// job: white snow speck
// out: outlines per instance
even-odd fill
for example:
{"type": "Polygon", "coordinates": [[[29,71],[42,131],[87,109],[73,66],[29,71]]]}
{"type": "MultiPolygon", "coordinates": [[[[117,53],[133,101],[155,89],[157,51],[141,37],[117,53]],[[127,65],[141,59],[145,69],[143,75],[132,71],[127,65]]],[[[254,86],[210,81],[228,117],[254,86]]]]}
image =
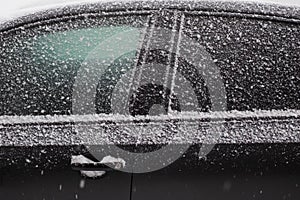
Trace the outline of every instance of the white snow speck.
{"type": "Polygon", "coordinates": [[[85,180],[83,178],[80,182],[79,186],[82,190],[85,186],[85,180]]]}

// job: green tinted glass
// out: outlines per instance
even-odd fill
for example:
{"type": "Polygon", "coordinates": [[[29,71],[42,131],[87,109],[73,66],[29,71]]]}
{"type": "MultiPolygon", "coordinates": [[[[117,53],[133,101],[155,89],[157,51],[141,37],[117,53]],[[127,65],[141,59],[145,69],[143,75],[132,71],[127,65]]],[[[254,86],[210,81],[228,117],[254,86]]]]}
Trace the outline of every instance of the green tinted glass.
{"type": "MultiPolygon", "coordinates": [[[[105,79],[110,80],[114,80],[134,66],[135,60],[139,46],[142,41],[142,35],[147,17],[135,16],[128,16],[124,17],[117,17],[93,19],[88,18],[76,21],[60,22],[50,25],[40,25],[37,27],[25,29],[21,29],[13,33],[1,33],[0,42],[0,80],[2,84],[0,86],[0,115],[19,115],[72,114],[72,98],[76,76],[82,67],[84,68],[86,63],[94,63],[93,67],[102,70],[103,74],[100,76],[98,81],[102,83],[102,87],[109,87],[109,81],[101,81],[105,79]],[[130,49],[130,51],[119,54],[121,49],[130,49]],[[126,41],[118,36],[126,37],[126,41]],[[112,55],[117,57],[111,60],[112,55]],[[111,73],[107,76],[108,69],[111,73]],[[109,59],[109,63],[103,64],[109,59]]],[[[107,96],[101,98],[104,99],[109,97],[107,96]]]]}

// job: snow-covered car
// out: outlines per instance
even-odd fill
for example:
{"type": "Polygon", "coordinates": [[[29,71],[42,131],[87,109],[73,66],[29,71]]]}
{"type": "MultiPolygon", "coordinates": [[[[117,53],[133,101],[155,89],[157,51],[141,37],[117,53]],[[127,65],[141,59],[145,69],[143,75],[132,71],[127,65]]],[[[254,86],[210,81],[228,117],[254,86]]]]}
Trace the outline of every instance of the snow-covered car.
{"type": "Polygon", "coordinates": [[[200,199],[300,199],[300,157],[300,6],[294,6],[245,2],[205,1],[137,1],[127,2],[72,3],[23,11],[0,22],[0,199],[14,200],[19,199],[200,199]]]}

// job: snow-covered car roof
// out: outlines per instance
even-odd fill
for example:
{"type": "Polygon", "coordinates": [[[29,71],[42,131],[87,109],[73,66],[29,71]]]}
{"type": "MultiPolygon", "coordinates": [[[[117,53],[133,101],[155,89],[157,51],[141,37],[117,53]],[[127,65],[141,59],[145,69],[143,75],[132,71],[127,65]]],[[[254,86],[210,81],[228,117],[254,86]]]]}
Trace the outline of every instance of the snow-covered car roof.
{"type": "Polygon", "coordinates": [[[41,19],[56,17],[64,15],[77,14],[93,12],[121,11],[146,10],[152,10],[166,8],[166,9],[195,10],[199,10],[223,12],[233,12],[253,14],[260,14],[288,18],[292,18],[298,20],[300,19],[300,2],[297,0],[264,0],[259,2],[256,0],[251,0],[245,1],[237,0],[233,1],[227,0],[205,1],[189,0],[165,0],[147,1],[143,0],[137,1],[126,0],[121,1],[111,0],[54,0],[40,1],[26,0],[19,7],[15,6],[14,9],[9,9],[0,16],[1,29],[4,29],[18,25],[41,19]],[[26,6],[26,2],[29,4],[26,6]]]}
{"type": "MultiPolygon", "coordinates": [[[[38,0],[12,0],[8,2],[3,10],[7,10],[7,5],[9,10],[11,11],[15,10],[16,11],[18,10],[42,7],[51,7],[61,5],[79,4],[86,3],[107,2],[115,2],[118,0],[42,0],[44,1],[38,0]]],[[[300,1],[296,0],[233,0],[231,1],[239,2],[257,2],[261,3],[278,4],[288,6],[300,6],[300,1]]],[[[119,2],[131,2],[134,0],[119,0],[119,2]]],[[[221,1],[229,1],[231,0],[218,0],[221,1]]],[[[163,1],[161,0],[155,0],[158,1],[163,1]]],[[[202,0],[197,0],[200,1],[202,0]]]]}

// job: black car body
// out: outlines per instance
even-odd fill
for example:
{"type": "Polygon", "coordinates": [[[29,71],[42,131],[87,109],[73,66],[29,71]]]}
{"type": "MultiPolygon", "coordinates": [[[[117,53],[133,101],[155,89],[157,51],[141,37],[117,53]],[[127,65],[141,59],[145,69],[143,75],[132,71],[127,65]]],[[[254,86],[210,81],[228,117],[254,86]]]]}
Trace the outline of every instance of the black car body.
{"type": "Polygon", "coordinates": [[[102,3],[67,6],[42,11],[1,24],[0,35],[0,116],[0,163],[1,167],[0,197],[5,199],[210,199],[298,199],[300,195],[299,185],[300,95],[300,8],[252,3],[175,1],[171,2],[142,2],[102,3]],[[129,168],[123,169],[119,166],[99,162],[99,155],[123,158],[129,168]],[[71,165],[72,156],[83,155],[95,162],[71,165]],[[82,176],[82,171],[98,172],[107,171],[103,177],[91,179],[82,176]],[[98,71],[90,66],[107,65],[106,69],[98,71]],[[124,54],[116,54],[112,63],[110,56],[119,51],[124,54]],[[96,79],[98,83],[91,87],[89,83],[96,79]],[[122,151],[129,152],[128,159],[122,151]],[[158,154],[150,153],[166,149],[158,154]],[[132,46],[127,46],[133,38],[132,46]],[[173,154],[180,152],[179,156],[173,154]]]}

